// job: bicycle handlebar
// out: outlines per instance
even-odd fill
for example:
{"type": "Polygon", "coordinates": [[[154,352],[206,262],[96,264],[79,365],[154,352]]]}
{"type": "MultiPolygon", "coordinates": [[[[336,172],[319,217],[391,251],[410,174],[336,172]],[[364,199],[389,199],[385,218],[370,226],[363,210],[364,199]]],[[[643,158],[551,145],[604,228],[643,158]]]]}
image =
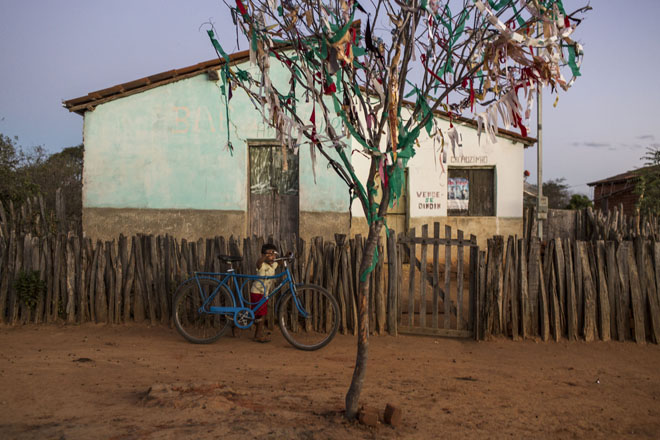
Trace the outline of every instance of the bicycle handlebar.
{"type": "Polygon", "coordinates": [[[274,260],[275,262],[284,261],[293,261],[295,258],[294,254],[291,252],[288,253],[288,254],[282,257],[275,258],[274,260]]]}

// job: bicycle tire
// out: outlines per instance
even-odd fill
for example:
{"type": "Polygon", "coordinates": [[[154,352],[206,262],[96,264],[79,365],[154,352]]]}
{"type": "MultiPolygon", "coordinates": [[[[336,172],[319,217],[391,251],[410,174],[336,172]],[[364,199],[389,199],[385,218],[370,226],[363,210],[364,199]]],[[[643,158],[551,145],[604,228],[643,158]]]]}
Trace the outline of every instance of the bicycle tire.
{"type": "Polygon", "coordinates": [[[308,314],[307,319],[298,311],[290,291],[283,296],[278,306],[278,324],[283,336],[291,345],[300,350],[311,351],[320,349],[327,345],[336,335],[339,325],[339,307],[334,297],[325,289],[319,286],[307,284],[296,287],[296,295],[300,302],[301,306],[308,314]]]}
{"type": "MultiPolygon", "coordinates": [[[[216,341],[226,332],[229,327],[231,319],[226,315],[206,313],[200,314],[199,309],[202,303],[209,295],[215,291],[219,284],[217,280],[209,278],[191,278],[182,283],[177,290],[174,301],[173,316],[176,329],[189,342],[197,344],[208,344],[216,341]],[[197,282],[199,280],[199,288],[197,282]]],[[[234,307],[234,300],[227,287],[222,285],[209,306],[224,307],[234,307]]]]}

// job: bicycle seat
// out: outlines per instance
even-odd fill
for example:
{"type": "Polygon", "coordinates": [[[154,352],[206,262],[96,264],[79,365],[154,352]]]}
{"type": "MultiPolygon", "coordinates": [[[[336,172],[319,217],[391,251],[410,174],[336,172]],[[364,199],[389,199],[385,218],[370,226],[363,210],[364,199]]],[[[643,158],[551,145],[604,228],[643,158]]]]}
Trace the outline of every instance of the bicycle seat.
{"type": "Polygon", "coordinates": [[[227,262],[229,263],[234,262],[242,261],[242,257],[238,256],[223,255],[219,254],[216,257],[222,261],[227,262]]]}

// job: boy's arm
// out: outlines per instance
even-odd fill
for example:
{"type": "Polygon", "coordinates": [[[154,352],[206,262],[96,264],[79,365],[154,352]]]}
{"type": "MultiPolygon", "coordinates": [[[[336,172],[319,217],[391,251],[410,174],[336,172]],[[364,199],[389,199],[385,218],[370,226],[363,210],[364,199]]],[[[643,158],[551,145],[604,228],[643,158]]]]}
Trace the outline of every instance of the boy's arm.
{"type": "Polygon", "coordinates": [[[266,258],[266,257],[262,255],[256,263],[256,269],[259,270],[264,262],[266,258]]]}

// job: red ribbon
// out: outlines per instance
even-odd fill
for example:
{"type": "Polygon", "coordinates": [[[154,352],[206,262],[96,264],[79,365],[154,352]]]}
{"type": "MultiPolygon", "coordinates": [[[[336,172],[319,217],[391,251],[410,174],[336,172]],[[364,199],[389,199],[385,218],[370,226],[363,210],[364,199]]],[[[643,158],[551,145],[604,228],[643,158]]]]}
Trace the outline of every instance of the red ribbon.
{"type": "Polygon", "coordinates": [[[514,116],[519,129],[520,129],[521,133],[521,134],[523,137],[527,137],[527,132],[526,128],[523,124],[522,119],[520,115],[516,113],[514,116]]]}
{"type": "Polygon", "coordinates": [[[247,15],[247,11],[245,7],[242,3],[241,0],[236,0],[236,3],[237,7],[242,15],[247,15]]]}
{"type": "Polygon", "coordinates": [[[421,61],[426,70],[437,80],[446,86],[447,84],[439,77],[433,72],[430,70],[426,64],[426,57],[423,53],[421,56],[421,61]]]}

